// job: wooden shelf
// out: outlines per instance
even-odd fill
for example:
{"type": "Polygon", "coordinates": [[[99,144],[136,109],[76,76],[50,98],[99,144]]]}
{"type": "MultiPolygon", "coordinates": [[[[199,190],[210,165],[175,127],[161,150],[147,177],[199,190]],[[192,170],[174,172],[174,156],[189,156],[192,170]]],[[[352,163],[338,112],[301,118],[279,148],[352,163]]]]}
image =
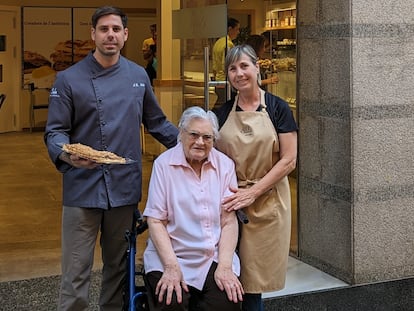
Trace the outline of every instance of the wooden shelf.
{"type": "Polygon", "coordinates": [[[283,26],[277,27],[266,27],[265,30],[287,30],[296,29],[296,26],[294,25],[292,26],[285,26],[281,27],[283,26]]]}
{"type": "Polygon", "coordinates": [[[296,19],[297,15],[296,10],[296,1],[291,0],[291,3],[284,3],[283,5],[275,3],[273,3],[278,1],[269,0],[265,6],[265,26],[264,24],[266,30],[291,30],[296,29],[296,19]]]}

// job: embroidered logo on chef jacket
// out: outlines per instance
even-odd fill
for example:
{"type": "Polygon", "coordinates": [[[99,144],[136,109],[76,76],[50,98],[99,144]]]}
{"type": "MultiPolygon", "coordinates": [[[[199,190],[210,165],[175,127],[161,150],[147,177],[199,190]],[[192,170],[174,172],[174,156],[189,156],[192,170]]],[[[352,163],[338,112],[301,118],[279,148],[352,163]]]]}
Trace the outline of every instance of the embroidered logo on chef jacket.
{"type": "Polygon", "coordinates": [[[241,133],[247,136],[251,136],[253,135],[253,131],[251,127],[248,125],[244,125],[242,129],[241,128],[241,133]]]}
{"type": "Polygon", "coordinates": [[[140,83],[136,82],[132,84],[134,85],[133,86],[134,88],[139,87],[145,87],[145,84],[144,83],[140,83]]]}
{"type": "Polygon", "coordinates": [[[53,97],[60,97],[60,95],[58,93],[57,88],[52,88],[50,92],[50,95],[48,96],[53,97]]]}

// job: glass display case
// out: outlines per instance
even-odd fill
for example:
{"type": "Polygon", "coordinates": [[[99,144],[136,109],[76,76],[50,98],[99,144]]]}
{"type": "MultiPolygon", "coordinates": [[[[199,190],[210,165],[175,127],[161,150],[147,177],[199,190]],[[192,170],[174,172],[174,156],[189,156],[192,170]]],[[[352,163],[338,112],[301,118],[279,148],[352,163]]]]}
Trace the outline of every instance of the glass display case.
{"type": "Polygon", "coordinates": [[[265,33],[269,40],[270,45],[266,55],[268,67],[265,71],[267,77],[277,75],[280,83],[268,85],[268,91],[282,98],[288,102],[296,117],[296,2],[289,2],[278,0],[270,0],[265,2],[265,33]]]}
{"type": "MultiPolygon", "coordinates": [[[[263,70],[267,76],[276,75],[280,81],[276,84],[267,84],[267,90],[285,100],[289,105],[296,119],[296,61],[297,57],[296,48],[296,19],[297,15],[296,6],[296,1],[272,0],[267,0],[265,3],[265,15],[264,34],[269,40],[270,45],[267,51],[265,63],[269,66],[263,70]]],[[[289,181],[292,201],[291,212],[291,231],[290,254],[298,256],[298,219],[296,169],[289,176],[289,181]]]]}

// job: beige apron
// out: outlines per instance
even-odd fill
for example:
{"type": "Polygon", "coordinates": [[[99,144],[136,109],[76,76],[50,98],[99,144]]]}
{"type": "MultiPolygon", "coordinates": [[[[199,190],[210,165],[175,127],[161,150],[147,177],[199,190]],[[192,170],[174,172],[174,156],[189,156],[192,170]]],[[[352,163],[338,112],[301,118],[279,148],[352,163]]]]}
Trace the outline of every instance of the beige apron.
{"type": "MultiPolygon", "coordinates": [[[[290,241],[291,210],[290,192],[288,180],[286,176],[270,190],[261,196],[250,206],[244,209],[249,219],[249,223],[241,225],[241,236],[239,248],[239,254],[241,262],[241,274],[240,279],[246,293],[259,293],[279,290],[284,288],[290,241]]],[[[220,137],[217,141],[216,147],[233,159],[236,164],[236,172],[240,188],[249,187],[265,175],[279,160],[279,143],[276,131],[265,108],[263,91],[261,91],[261,111],[246,112],[242,111],[236,111],[238,97],[236,97],[234,105],[226,121],[220,131],[220,137]]]]}

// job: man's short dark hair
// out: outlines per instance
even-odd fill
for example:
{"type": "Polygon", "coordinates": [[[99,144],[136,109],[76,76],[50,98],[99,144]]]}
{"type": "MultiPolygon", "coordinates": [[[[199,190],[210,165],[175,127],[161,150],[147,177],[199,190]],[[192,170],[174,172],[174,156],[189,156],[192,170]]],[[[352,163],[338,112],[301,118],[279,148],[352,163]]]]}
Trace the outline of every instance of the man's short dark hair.
{"type": "Polygon", "coordinates": [[[92,17],[92,27],[95,29],[99,19],[104,16],[111,15],[117,15],[121,17],[122,23],[124,28],[128,27],[127,26],[127,17],[126,15],[120,8],[111,6],[102,6],[104,7],[99,7],[95,12],[92,17]]]}
{"type": "Polygon", "coordinates": [[[236,26],[240,24],[240,23],[237,19],[230,17],[229,17],[227,21],[227,27],[235,28],[236,26]]]}

